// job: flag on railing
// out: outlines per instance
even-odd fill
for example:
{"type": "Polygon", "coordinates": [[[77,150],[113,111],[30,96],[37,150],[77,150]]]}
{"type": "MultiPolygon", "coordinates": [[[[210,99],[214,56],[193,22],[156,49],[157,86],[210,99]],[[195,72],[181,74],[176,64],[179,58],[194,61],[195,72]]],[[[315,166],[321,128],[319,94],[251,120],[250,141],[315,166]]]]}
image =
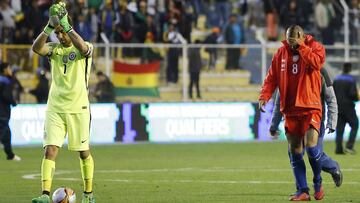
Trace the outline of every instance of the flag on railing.
{"type": "Polygon", "coordinates": [[[159,97],[158,84],[158,72],[160,67],[160,63],[159,61],[147,64],[129,64],[120,62],[114,60],[113,64],[113,68],[112,81],[115,87],[115,92],[117,96],[142,96],[159,97]]]}

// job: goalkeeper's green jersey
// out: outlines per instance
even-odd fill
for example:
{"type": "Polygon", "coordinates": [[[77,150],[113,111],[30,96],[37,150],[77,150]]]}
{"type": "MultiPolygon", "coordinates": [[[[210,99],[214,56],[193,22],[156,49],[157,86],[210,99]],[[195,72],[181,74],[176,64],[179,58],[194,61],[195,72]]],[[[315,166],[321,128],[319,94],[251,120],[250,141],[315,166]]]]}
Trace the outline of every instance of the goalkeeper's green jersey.
{"type": "Polygon", "coordinates": [[[89,112],[88,83],[92,61],[92,56],[93,45],[87,42],[86,43],[90,48],[88,56],[83,56],[75,46],[65,47],[58,43],[48,43],[50,50],[48,56],[50,60],[52,81],[51,83],[47,105],[47,111],[62,113],[82,113],[89,112]]]}

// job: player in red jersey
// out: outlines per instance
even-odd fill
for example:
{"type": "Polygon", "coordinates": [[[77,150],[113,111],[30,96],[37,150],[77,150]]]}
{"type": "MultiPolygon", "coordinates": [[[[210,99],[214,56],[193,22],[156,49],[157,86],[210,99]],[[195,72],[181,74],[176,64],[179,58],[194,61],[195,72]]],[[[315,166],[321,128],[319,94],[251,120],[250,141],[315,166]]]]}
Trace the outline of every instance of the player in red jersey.
{"type": "Polygon", "coordinates": [[[321,163],[319,160],[322,154],[318,148],[317,144],[322,114],[321,95],[320,97],[321,85],[321,78],[320,71],[325,61],[325,48],[311,36],[304,34],[303,29],[299,26],[295,25],[288,28],[286,34],[286,40],[282,42],[283,46],[279,48],[277,52],[274,56],[268,73],[264,81],[259,98],[259,109],[264,112],[264,106],[271,97],[276,88],[279,88],[280,99],[280,110],[285,118],[285,126],[286,134],[290,150],[290,155],[291,163],[294,175],[299,186],[299,190],[294,196],[290,197],[290,201],[303,201],[310,200],[309,191],[306,179],[306,170],[302,152],[304,146],[307,152],[314,176],[313,180],[315,193],[314,198],[318,200],[322,199],[324,195],[321,176],[321,163]]]}

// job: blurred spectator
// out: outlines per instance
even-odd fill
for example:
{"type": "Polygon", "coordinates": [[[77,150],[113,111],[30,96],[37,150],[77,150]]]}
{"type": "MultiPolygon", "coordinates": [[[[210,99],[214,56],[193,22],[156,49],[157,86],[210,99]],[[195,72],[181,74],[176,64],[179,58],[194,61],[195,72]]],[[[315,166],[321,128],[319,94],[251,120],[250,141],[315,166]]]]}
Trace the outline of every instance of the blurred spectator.
{"type": "MultiPolygon", "coordinates": [[[[211,48],[207,47],[206,46],[205,51],[209,53],[209,64],[208,69],[211,70],[215,69],[216,65],[217,55],[217,49],[215,48],[211,48]]],[[[217,44],[219,36],[220,30],[218,27],[214,27],[212,30],[212,31],[206,38],[204,42],[206,44],[217,44]]]]}
{"type": "MultiPolygon", "coordinates": [[[[120,20],[118,24],[116,26],[116,32],[115,37],[114,39],[116,43],[135,43],[133,29],[134,25],[134,21],[133,16],[129,10],[127,8],[127,4],[126,2],[122,2],[119,6],[119,12],[120,20]]],[[[132,48],[123,48],[122,51],[122,55],[125,57],[134,56],[134,49],[132,48]]]]}
{"type": "Polygon", "coordinates": [[[199,16],[202,12],[202,2],[201,4],[200,0],[192,0],[190,1],[191,0],[187,1],[190,2],[193,8],[193,15],[194,27],[198,27],[198,18],[199,16]]]}
{"type": "Polygon", "coordinates": [[[47,103],[49,90],[49,82],[46,76],[46,72],[43,68],[39,68],[36,72],[38,79],[39,80],[37,85],[34,89],[30,90],[28,90],[28,92],[36,97],[37,103],[41,103],[42,104],[47,103]]]}
{"type": "Polygon", "coordinates": [[[231,11],[231,3],[227,0],[216,0],[215,2],[216,12],[220,17],[218,26],[226,23],[230,15],[231,11]]]}
{"type": "MultiPolygon", "coordinates": [[[[199,98],[200,100],[201,97],[199,85],[200,73],[202,66],[202,62],[200,52],[200,48],[190,48],[188,53],[189,65],[190,78],[189,89],[189,98],[192,99],[193,97],[192,91],[193,89],[194,84],[196,88],[197,98],[199,98]]],[[[200,44],[200,41],[196,39],[195,44],[200,44]]]]}
{"type": "MultiPolygon", "coordinates": [[[[135,24],[136,38],[137,38],[139,42],[143,43],[145,41],[146,31],[144,33],[144,30],[147,30],[147,25],[148,27],[147,20],[147,5],[146,1],[140,1],[138,10],[135,14],[134,16],[135,24]]],[[[148,22],[152,23],[151,21],[148,22]]],[[[151,24],[150,26],[152,26],[151,24]]]]}
{"type": "Polygon", "coordinates": [[[1,13],[0,11],[0,43],[4,42],[1,40],[3,39],[2,35],[3,21],[3,17],[1,13]]]}
{"type": "Polygon", "coordinates": [[[99,10],[100,7],[103,2],[103,0],[88,0],[88,7],[96,8],[95,9],[95,10],[99,10]]]}
{"type": "Polygon", "coordinates": [[[11,0],[10,3],[11,8],[16,12],[14,13],[18,13],[22,12],[22,9],[21,0],[11,0]]]}
{"type": "MultiPolygon", "coordinates": [[[[225,30],[225,34],[224,38],[226,43],[232,45],[242,44],[244,41],[244,31],[241,25],[239,24],[238,19],[236,14],[232,14],[229,18],[229,23],[226,25],[225,30]]],[[[240,60],[240,48],[227,48],[226,51],[227,51],[226,60],[226,69],[238,69],[240,68],[239,64],[240,60]]]]}
{"type": "Polygon", "coordinates": [[[191,41],[192,24],[193,20],[193,16],[192,12],[191,5],[186,6],[186,4],[182,3],[184,4],[180,4],[178,9],[180,13],[180,18],[178,18],[178,23],[177,21],[178,29],[178,30],[182,36],[186,39],[186,41],[190,43],[191,41]]]}
{"type": "MultiPolygon", "coordinates": [[[[144,48],[142,51],[141,63],[150,63],[154,61],[158,61],[162,59],[162,58],[160,54],[160,50],[158,48],[154,47],[155,48],[144,48]]],[[[146,37],[144,44],[154,44],[154,35],[151,33],[153,32],[147,32],[146,37]]]]}
{"type": "Polygon", "coordinates": [[[15,67],[14,69],[13,67],[12,74],[12,79],[13,83],[12,94],[14,99],[17,104],[20,103],[20,96],[24,91],[24,89],[19,80],[17,77],[17,74],[20,69],[19,67],[15,67]]]}
{"type": "MultiPolygon", "coordinates": [[[[43,27],[47,22],[45,16],[38,3],[36,0],[32,0],[31,5],[31,7],[26,11],[25,16],[25,21],[26,25],[28,28],[32,28],[34,32],[34,36],[39,34],[43,31],[43,27]]],[[[32,42],[33,38],[31,41],[32,42]]]]}
{"type": "Polygon", "coordinates": [[[315,7],[315,19],[316,25],[320,32],[323,44],[327,45],[331,45],[334,44],[334,29],[331,25],[332,22],[335,17],[335,12],[333,6],[330,1],[326,0],[318,0],[315,7]]]}
{"type": "Polygon", "coordinates": [[[75,29],[80,36],[86,41],[91,41],[91,39],[93,39],[91,27],[90,23],[87,21],[86,20],[84,15],[80,14],[77,16],[77,20],[75,26],[74,24],[75,29]]]}
{"type": "Polygon", "coordinates": [[[302,9],[303,17],[303,25],[306,30],[311,30],[314,28],[313,25],[314,24],[312,18],[313,20],[312,16],[314,16],[314,5],[316,2],[312,0],[300,0],[302,1],[298,1],[298,6],[302,9]]]}
{"type": "MultiPolygon", "coordinates": [[[[167,82],[172,83],[177,83],[178,79],[178,70],[179,72],[178,64],[180,52],[179,48],[169,48],[167,55],[167,82]]],[[[171,23],[170,22],[168,29],[168,30],[165,34],[164,33],[166,42],[168,42],[172,44],[180,44],[180,36],[181,36],[176,29],[175,24],[171,23]]]]}
{"type": "Polygon", "coordinates": [[[278,37],[278,15],[280,10],[279,6],[283,4],[282,3],[281,0],[264,0],[264,9],[266,17],[267,38],[270,41],[277,41],[278,37]]]}
{"type": "Polygon", "coordinates": [[[9,123],[11,112],[11,106],[16,106],[16,102],[12,94],[13,83],[12,76],[12,72],[8,63],[1,63],[0,66],[0,141],[4,146],[4,150],[7,156],[7,160],[21,161],[21,158],[13,153],[11,143],[11,132],[9,127],[9,123]]]}
{"type": "Polygon", "coordinates": [[[354,77],[350,73],[352,68],[350,63],[345,63],[343,67],[343,73],[335,78],[333,85],[337,100],[338,106],[338,120],[336,130],[336,147],[335,154],[344,154],[343,145],[343,136],[345,127],[347,123],[350,125],[351,129],[349,138],[346,144],[345,152],[352,153],[350,154],[355,154],[354,145],[359,125],[359,123],[355,108],[355,102],[359,101],[358,95],[358,91],[356,85],[356,81],[354,77]]]}
{"type": "Polygon", "coordinates": [[[113,5],[111,0],[105,0],[105,5],[104,9],[100,11],[100,18],[101,30],[112,43],[113,39],[113,34],[116,27],[117,23],[119,23],[119,14],[114,10],[113,5]]]}
{"type": "Polygon", "coordinates": [[[97,42],[98,36],[99,27],[98,25],[99,23],[96,11],[96,8],[94,7],[90,7],[88,17],[89,18],[88,21],[90,22],[92,37],[91,42],[97,42]]]}
{"type": "Polygon", "coordinates": [[[97,102],[102,103],[110,103],[115,101],[115,97],[114,88],[113,84],[109,79],[103,72],[99,71],[95,74],[97,75],[98,83],[96,84],[95,91],[95,96],[97,100],[97,102]]]}
{"type": "Polygon", "coordinates": [[[1,42],[4,43],[13,43],[13,39],[15,28],[15,19],[16,15],[15,11],[11,8],[7,0],[1,0],[0,3],[0,13],[2,17],[3,21],[2,30],[2,37],[1,42]]]}
{"type": "Polygon", "coordinates": [[[206,15],[206,26],[209,28],[213,27],[220,26],[220,14],[216,12],[216,8],[214,4],[209,0],[203,2],[204,4],[204,11],[206,15]]]}
{"type": "Polygon", "coordinates": [[[298,25],[302,27],[304,27],[304,22],[305,22],[304,18],[304,14],[302,8],[298,5],[298,1],[296,0],[290,0],[290,2],[286,4],[283,4],[283,5],[280,11],[280,20],[281,24],[284,29],[285,30],[292,25],[298,25]]]}
{"type": "Polygon", "coordinates": [[[127,8],[127,3],[123,1],[119,6],[119,12],[120,20],[118,25],[117,26],[117,32],[116,36],[118,40],[120,36],[120,38],[121,40],[116,41],[119,42],[126,42],[124,41],[130,42],[129,37],[125,37],[128,35],[125,33],[133,33],[132,30],[134,26],[134,21],[133,17],[131,13],[127,8]]]}

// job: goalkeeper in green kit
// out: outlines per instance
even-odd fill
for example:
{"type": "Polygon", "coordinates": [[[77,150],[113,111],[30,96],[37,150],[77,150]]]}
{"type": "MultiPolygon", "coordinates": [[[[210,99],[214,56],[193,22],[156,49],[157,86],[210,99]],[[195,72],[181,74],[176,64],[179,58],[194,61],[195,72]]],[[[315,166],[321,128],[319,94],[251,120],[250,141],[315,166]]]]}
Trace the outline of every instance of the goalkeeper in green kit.
{"type": "Polygon", "coordinates": [[[43,32],[37,37],[33,44],[32,49],[37,54],[48,57],[50,61],[52,79],[47,106],[45,121],[43,147],[44,145],[44,156],[42,160],[41,170],[42,192],[42,196],[32,199],[32,203],[51,203],[50,194],[53,176],[55,171],[55,162],[59,148],[61,148],[66,135],[68,135],[68,150],[79,152],[81,173],[84,185],[84,191],[82,199],[82,203],[94,203],[93,190],[93,183],[94,163],[91,155],[89,145],[90,137],[90,112],[88,96],[88,82],[92,60],[93,45],[83,40],[72,28],[67,12],[65,3],[61,2],[51,6],[49,11],[50,15],[49,21],[43,32]],[[60,43],[46,43],[48,36],[54,31],[60,43]]]}

